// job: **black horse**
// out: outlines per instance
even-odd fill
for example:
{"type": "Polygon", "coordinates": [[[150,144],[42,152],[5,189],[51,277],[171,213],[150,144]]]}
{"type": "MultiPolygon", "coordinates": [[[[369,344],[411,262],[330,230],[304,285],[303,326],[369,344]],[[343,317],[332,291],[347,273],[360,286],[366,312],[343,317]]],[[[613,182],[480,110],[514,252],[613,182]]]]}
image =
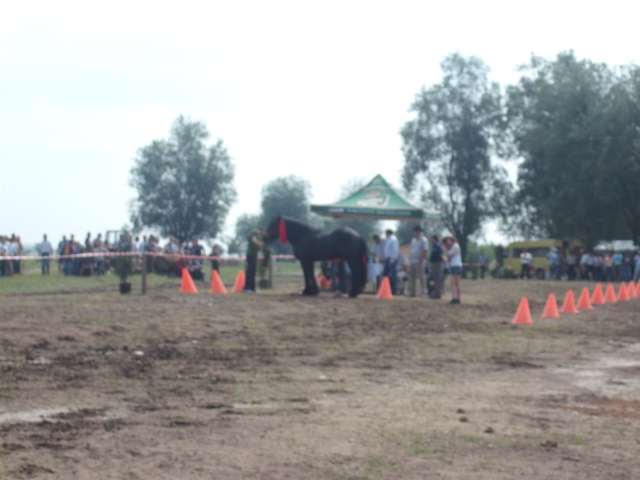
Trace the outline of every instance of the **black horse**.
{"type": "Polygon", "coordinates": [[[284,243],[290,242],[293,247],[295,255],[301,263],[303,270],[305,281],[304,295],[317,295],[319,291],[314,275],[314,261],[343,259],[347,262],[352,272],[352,282],[349,297],[356,297],[364,288],[367,278],[367,247],[364,238],[354,230],[347,227],[335,229],[329,232],[322,231],[297,220],[279,215],[273,218],[268,227],[266,237],[267,241],[271,242],[278,238],[284,243]]]}

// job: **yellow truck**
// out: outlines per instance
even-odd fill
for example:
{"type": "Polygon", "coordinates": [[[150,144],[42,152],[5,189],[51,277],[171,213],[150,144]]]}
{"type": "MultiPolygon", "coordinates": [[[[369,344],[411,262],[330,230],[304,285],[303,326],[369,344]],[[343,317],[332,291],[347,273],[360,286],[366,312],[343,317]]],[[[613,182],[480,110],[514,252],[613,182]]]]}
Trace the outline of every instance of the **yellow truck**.
{"type": "Polygon", "coordinates": [[[545,279],[550,266],[550,262],[549,255],[553,249],[557,248],[559,254],[563,255],[565,246],[563,240],[553,239],[538,240],[513,242],[504,249],[504,255],[503,270],[512,272],[512,275],[520,276],[522,270],[520,256],[525,249],[533,256],[533,262],[530,272],[538,279],[545,279]]]}

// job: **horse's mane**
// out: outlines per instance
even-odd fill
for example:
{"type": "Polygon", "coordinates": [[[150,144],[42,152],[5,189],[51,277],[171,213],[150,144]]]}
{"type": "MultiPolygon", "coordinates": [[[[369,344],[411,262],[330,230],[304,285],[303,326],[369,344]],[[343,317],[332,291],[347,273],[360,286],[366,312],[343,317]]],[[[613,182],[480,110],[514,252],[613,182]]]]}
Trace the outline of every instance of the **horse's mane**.
{"type": "Polygon", "coordinates": [[[300,220],[285,216],[279,215],[274,217],[270,223],[268,229],[268,233],[273,239],[277,238],[277,234],[281,220],[285,220],[287,236],[291,242],[293,242],[306,236],[312,234],[320,234],[322,231],[300,220]]]}

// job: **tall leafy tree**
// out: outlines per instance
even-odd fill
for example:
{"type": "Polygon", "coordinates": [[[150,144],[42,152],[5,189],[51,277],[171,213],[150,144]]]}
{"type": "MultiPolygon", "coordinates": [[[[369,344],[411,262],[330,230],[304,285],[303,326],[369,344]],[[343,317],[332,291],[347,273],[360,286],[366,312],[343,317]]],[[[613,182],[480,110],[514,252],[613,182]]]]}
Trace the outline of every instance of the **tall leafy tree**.
{"type": "Polygon", "coordinates": [[[635,244],[640,244],[640,66],[630,66],[621,70],[621,74],[616,80],[604,102],[604,110],[600,116],[601,122],[597,127],[603,138],[601,144],[602,148],[597,177],[600,194],[610,209],[607,216],[610,221],[605,239],[624,238],[631,238],[635,244]]]}
{"type": "Polygon", "coordinates": [[[236,220],[235,233],[236,233],[235,240],[238,245],[241,252],[246,250],[249,237],[260,226],[265,226],[261,215],[257,214],[243,214],[236,220]]]}
{"type": "Polygon", "coordinates": [[[289,176],[276,178],[263,186],[261,203],[263,220],[267,223],[275,216],[280,214],[294,218],[305,222],[309,222],[310,214],[310,198],[311,186],[309,182],[297,176],[291,175],[289,176]]]}
{"type": "MultiPolygon", "coordinates": [[[[289,176],[276,178],[263,186],[262,191],[262,199],[261,203],[262,211],[262,223],[267,225],[272,218],[278,215],[282,215],[294,218],[309,223],[310,221],[310,206],[311,186],[309,182],[297,176],[291,175],[289,176]]],[[[274,252],[280,254],[288,254],[292,252],[292,248],[289,244],[283,245],[279,242],[275,242],[271,245],[274,252]]]]}
{"type": "Polygon", "coordinates": [[[508,214],[512,191],[505,169],[491,161],[491,156],[502,152],[506,127],[501,91],[497,83],[488,82],[489,69],[477,56],[466,57],[454,52],[445,58],[441,65],[443,76],[441,83],[421,90],[411,108],[416,115],[415,119],[408,122],[402,130],[404,156],[403,183],[408,192],[418,185],[424,185],[424,200],[442,211],[444,225],[458,238],[464,258],[466,254],[468,238],[480,232],[483,222],[487,219],[508,214]]]}
{"type": "Polygon", "coordinates": [[[632,171],[623,166],[623,159],[632,160],[634,132],[631,124],[634,113],[632,89],[620,82],[618,90],[612,88],[616,82],[614,73],[605,65],[586,60],[578,60],[572,52],[562,52],[553,61],[534,56],[523,69],[525,73],[518,83],[509,89],[508,111],[516,147],[523,160],[519,168],[517,200],[522,212],[518,226],[524,232],[528,231],[553,237],[580,239],[589,247],[602,238],[612,238],[619,233],[621,195],[634,190],[623,186],[624,176],[632,171]]]}
{"type": "Polygon", "coordinates": [[[183,241],[198,238],[211,238],[216,236],[221,228],[231,205],[235,201],[236,193],[233,185],[234,171],[230,158],[220,139],[209,148],[204,143],[210,136],[204,124],[181,116],[174,121],[168,139],[157,140],[139,150],[132,169],[130,183],[139,192],[133,206],[132,219],[135,227],[147,227],[156,229],[164,236],[172,235],[183,241]]]}

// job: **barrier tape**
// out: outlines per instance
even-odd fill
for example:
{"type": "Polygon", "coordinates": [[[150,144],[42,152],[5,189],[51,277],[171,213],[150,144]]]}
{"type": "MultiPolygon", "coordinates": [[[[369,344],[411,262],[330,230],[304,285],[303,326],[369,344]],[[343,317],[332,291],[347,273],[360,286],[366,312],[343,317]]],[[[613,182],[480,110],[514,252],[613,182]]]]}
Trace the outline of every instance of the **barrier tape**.
{"type": "MultiPolygon", "coordinates": [[[[221,261],[231,260],[240,261],[245,261],[247,257],[219,256],[201,256],[176,253],[150,252],[117,252],[93,252],[89,253],[85,253],[65,255],[56,255],[44,256],[32,255],[10,256],[0,256],[0,260],[41,260],[48,259],[50,260],[101,257],[136,256],[141,257],[144,255],[151,256],[174,257],[189,259],[216,260],[221,261]]],[[[293,255],[270,255],[276,260],[294,260],[297,258],[293,255]]],[[[488,267],[488,264],[472,263],[464,263],[463,267],[488,267]]]]}
{"type": "MultiPolygon", "coordinates": [[[[150,252],[93,252],[89,253],[85,253],[62,255],[48,255],[50,256],[37,255],[0,256],[0,260],[42,260],[47,259],[51,260],[58,259],[93,258],[94,257],[114,257],[123,256],[142,257],[143,255],[169,257],[175,257],[189,259],[224,260],[246,260],[246,257],[222,256],[201,256],[176,253],[150,252]]],[[[297,258],[293,255],[271,255],[271,257],[277,260],[289,260],[297,258]]]]}

